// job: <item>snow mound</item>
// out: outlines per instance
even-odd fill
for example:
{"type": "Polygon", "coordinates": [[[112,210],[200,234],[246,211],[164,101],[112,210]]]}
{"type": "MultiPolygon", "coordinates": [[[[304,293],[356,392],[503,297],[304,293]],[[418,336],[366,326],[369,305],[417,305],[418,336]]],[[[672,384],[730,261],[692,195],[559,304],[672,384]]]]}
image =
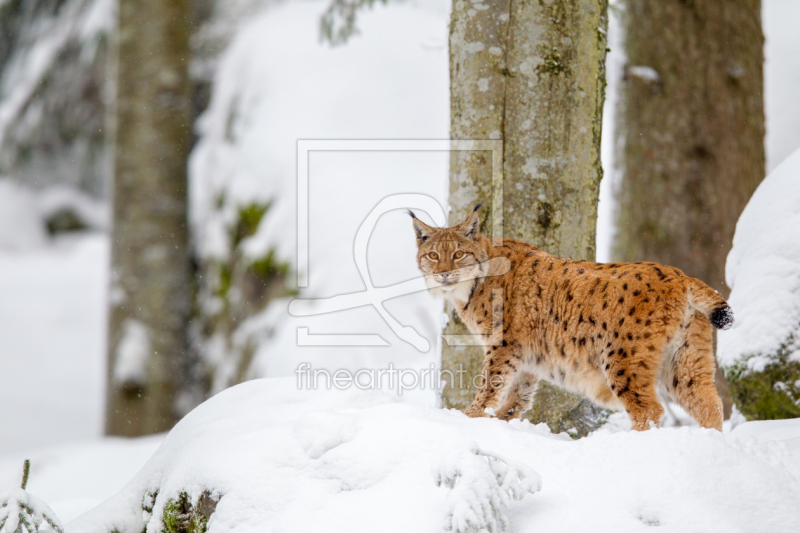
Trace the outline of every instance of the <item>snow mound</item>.
{"type": "Polygon", "coordinates": [[[726,281],[731,290],[729,301],[737,320],[730,331],[720,331],[718,356],[722,365],[731,367],[747,358],[748,370],[762,371],[780,350],[789,350],[788,360],[800,361],[800,345],[796,344],[800,331],[800,150],[797,150],[765,178],[751,198],[738,221],[731,251],[728,256],[726,267],[726,281]]]}
{"type": "Polygon", "coordinates": [[[39,248],[49,243],[48,226],[60,216],[68,216],[72,223],[70,228],[51,227],[54,231],[76,229],[106,230],[110,216],[108,206],[103,202],[92,198],[71,187],[61,185],[35,189],[21,185],[15,181],[7,178],[0,178],[0,250],[28,251],[39,248]]]}
{"type": "Polygon", "coordinates": [[[800,421],[779,421],[780,429],[771,432],[772,423],[744,424],[729,434],[690,428],[652,430],[644,433],[601,431],[578,441],[549,433],[545,425],[467,418],[463,413],[398,402],[383,392],[298,390],[293,379],[254,380],[224,391],[190,413],[172,431],[148,463],[119,494],[67,525],[68,533],[163,531],[163,513],[181,499],[196,507],[213,500],[216,507],[208,522],[208,531],[325,532],[558,531],[634,531],[648,525],[665,525],[667,531],[800,531],[800,421]]]}

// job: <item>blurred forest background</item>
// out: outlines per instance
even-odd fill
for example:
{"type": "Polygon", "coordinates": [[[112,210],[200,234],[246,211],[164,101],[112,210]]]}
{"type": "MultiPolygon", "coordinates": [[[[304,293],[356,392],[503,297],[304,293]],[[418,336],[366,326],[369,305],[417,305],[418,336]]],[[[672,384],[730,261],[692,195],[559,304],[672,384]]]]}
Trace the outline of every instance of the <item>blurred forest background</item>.
{"type": "MultiPolygon", "coordinates": [[[[0,443],[2,453],[105,434],[135,436],[165,431],[208,396],[253,377],[290,376],[301,361],[335,369],[386,365],[422,368],[438,363],[441,308],[423,293],[386,304],[399,320],[424,332],[434,348],[425,355],[401,343],[370,309],[339,317],[316,317],[311,328],[324,332],[376,330],[395,345],[381,349],[297,347],[296,328],[302,323],[286,313],[287,301],[296,294],[295,165],[297,139],[503,139],[504,212],[495,213],[492,178],[485,155],[318,154],[313,156],[311,286],[298,291],[305,296],[328,296],[364,288],[354,271],[351,248],[356,227],[382,196],[397,192],[423,192],[452,207],[453,221],[479,201],[485,202],[484,232],[502,215],[506,236],[521,238],[562,256],[601,261],[651,260],[675,265],[728,296],[725,267],[740,214],[765,175],[800,146],[800,43],[792,21],[800,20],[800,4],[792,0],[557,2],[544,13],[500,1],[485,5],[476,2],[340,0],[0,0],[0,402],[11,407],[2,428],[25,427],[0,443]]],[[[734,403],[750,419],[798,416],[798,365],[783,358],[776,375],[755,381],[717,374],[728,416],[734,403]]],[[[381,222],[370,249],[373,283],[387,285],[415,276],[411,227],[400,215],[381,222]],[[391,244],[401,241],[407,262],[400,264],[391,244]]],[[[587,401],[541,386],[532,419],[584,435],[602,423],[604,415],[587,401]]],[[[464,408],[472,389],[411,393],[410,400],[464,408]]],[[[441,365],[480,365],[480,353],[444,345],[441,365]]],[[[450,311],[448,332],[464,329],[450,311]]]]}

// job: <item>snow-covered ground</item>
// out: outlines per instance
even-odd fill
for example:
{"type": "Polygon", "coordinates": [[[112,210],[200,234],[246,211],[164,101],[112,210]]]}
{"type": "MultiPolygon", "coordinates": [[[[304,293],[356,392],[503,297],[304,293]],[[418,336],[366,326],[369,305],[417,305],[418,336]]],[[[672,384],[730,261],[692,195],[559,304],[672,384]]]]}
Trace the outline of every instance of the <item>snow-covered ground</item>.
{"type": "Polygon", "coordinates": [[[551,435],[546,426],[516,421],[508,423],[493,419],[469,419],[461,412],[397,402],[387,393],[351,391],[300,391],[294,378],[252,381],[226,390],[197,408],[180,422],[140,473],[115,497],[67,525],[67,533],[106,533],[111,530],[136,531],[161,532],[164,506],[184,490],[195,503],[205,491],[219,501],[209,523],[209,532],[380,532],[501,531],[506,522],[514,532],[641,531],[660,525],[660,531],[703,532],[799,531],[800,522],[800,420],[746,423],[726,434],[697,428],[660,429],[639,433],[606,428],[575,442],[565,435],[551,435]],[[142,501],[146,494],[156,494],[151,513],[141,513],[142,501]]]}
{"type": "Polygon", "coordinates": [[[136,439],[110,438],[83,440],[36,448],[14,453],[5,453],[0,460],[0,492],[19,486],[21,480],[24,459],[31,459],[30,477],[27,487],[28,491],[48,504],[63,523],[68,522],[103,502],[123,488],[136,474],[153,454],[164,439],[164,434],[136,439]]]}

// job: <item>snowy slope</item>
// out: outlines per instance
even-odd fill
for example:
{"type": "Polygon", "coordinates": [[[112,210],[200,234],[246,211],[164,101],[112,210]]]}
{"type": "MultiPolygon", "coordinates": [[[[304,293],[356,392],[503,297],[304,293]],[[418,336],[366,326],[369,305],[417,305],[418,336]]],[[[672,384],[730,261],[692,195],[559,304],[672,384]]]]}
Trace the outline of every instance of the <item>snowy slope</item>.
{"type": "Polygon", "coordinates": [[[195,500],[206,490],[219,502],[209,524],[209,533],[230,531],[289,532],[413,532],[467,531],[465,524],[498,526],[507,519],[513,532],[642,531],[651,526],[674,532],[800,531],[800,420],[743,424],[729,434],[690,428],[652,430],[641,433],[602,430],[580,441],[549,433],[545,425],[467,418],[463,413],[397,402],[383,392],[299,392],[293,379],[252,381],[227,390],[200,406],[180,422],[140,473],[115,497],[67,525],[68,533],[105,533],[115,527],[122,531],[141,531],[145,525],[141,508],[144,494],[158,492],[152,514],[144,514],[148,533],[159,533],[164,504],[184,490],[195,500]]]}
{"type": "Polygon", "coordinates": [[[736,322],[730,331],[720,331],[718,356],[723,365],[730,366],[749,356],[753,357],[747,361],[748,369],[760,371],[770,362],[781,346],[788,343],[789,360],[800,360],[800,296],[800,150],[796,150],[761,183],[740,217],[726,266],[726,282],[732,290],[729,301],[736,315],[736,322]]]}

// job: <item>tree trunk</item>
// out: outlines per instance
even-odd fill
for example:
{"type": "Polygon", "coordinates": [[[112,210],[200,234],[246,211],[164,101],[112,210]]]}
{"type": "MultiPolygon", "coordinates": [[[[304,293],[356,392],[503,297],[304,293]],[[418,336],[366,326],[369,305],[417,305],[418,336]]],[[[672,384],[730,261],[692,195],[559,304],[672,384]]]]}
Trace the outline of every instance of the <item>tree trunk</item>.
{"type": "MultiPolygon", "coordinates": [[[[618,190],[617,233],[614,248],[614,258],[623,261],[654,261],[676,266],[690,276],[701,279],[726,297],[729,292],[724,280],[725,265],[738,217],[765,174],[763,91],[763,43],[760,0],[716,1],[712,0],[666,1],[627,0],[624,16],[625,47],[628,63],[620,97],[619,158],[623,177],[618,190]]],[[[717,383],[729,417],[730,401],[722,374],[717,372],[717,383]]]]}
{"type": "MultiPolygon", "coordinates": [[[[480,232],[496,237],[508,237],[526,241],[559,256],[593,261],[595,254],[595,231],[599,185],[602,175],[600,160],[600,138],[605,79],[607,0],[531,1],[505,0],[483,4],[455,0],[452,11],[450,45],[451,95],[451,138],[462,140],[502,139],[502,175],[492,181],[491,152],[479,151],[452,151],[450,174],[450,223],[463,221],[477,202],[485,203],[480,232]]],[[[544,384],[537,391],[531,419],[548,422],[555,432],[575,428],[582,435],[597,426],[602,411],[586,400],[544,384]]],[[[472,378],[479,375],[484,355],[479,347],[443,345],[442,368],[457,377],[444,385],[443,402],[446,407],[467,408],[477,390],[472,378]]],[[[447,335],[468,333],[452,308],[448,308],[447,335]]]]}
{"type": "Polygon", "coordinates": [[[181,415],[177,402],[187,399],[179,394],[191,384],[190,373],[192,359],[187,348],[186,328],[190,306],[188,239],[187,230],[187,158],[190,146],[189,35],[191,27],[192,3],[188,0],[121,0],[119,4],[119,32],[116,71],[117,81],[114,197],[114,216],[112,238],[112,280],[108,361],[109,365],[106,430],[107,434],[133,436],[165,431],[172,427],[181,415]]]}

